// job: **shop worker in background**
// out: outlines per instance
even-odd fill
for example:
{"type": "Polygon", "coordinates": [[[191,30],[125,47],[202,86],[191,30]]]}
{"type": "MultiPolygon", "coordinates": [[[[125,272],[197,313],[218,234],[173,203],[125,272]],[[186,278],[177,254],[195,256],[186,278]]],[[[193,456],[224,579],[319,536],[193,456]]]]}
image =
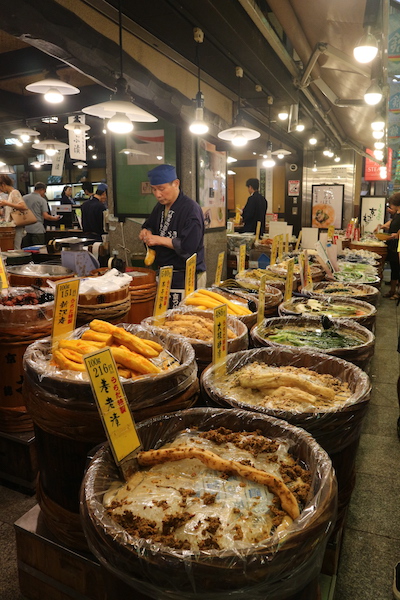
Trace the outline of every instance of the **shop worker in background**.
{"type": "Polygon", "coordinates": [[[87,200],[81,205],[82,217],[82,231],[90,235],[98,241],[102,241],[102,235],[105,234],[104,227],[103,213],[106,209],[107,194],[108,186],[104,183],[100,183],[97,188],[96,192],[87,200]]]}
{"type": "Polygon", "coordinates": [[[171,288],[171,297],[178,296],[174,291],[184,290],[185,284],[185,278],[186,260],[195,253],[197,254],[196,270],[197,280],[197,287],[205,287],[206,281],[204,250],[204,220],[202,210],[198,204],[180,191],[180,184],[174,165],[162,164],[148,172],[149,181],[154,195],[158,202],[142,227],[139,237],[145,244],[156,251],[155,262],[156,267],[173,266],[173,278],[171,288]]]}
{"type": "Polygon", "coordinates": [[[23,200],[28,208],[33,212],[38,222],[25,226],[26,235],[23,238],[21,246],[24,247],[36,245],[45,245],[45,228],[44,221],[55,222],[59,221],[63,217],[59,216],[54,216],[50,214],[46,194],[47,185],[41,182],[37,182],[34,187],[34,192],[23,196],[23,200]]]}
{"type": "Polygon", "coordinates": [[[267,208],[268,204],[266,200],[259,191],[259,180],[255,178],[251,178],[246,181],[246,185],[250,194],[246,204],[242,212],[243,226],[239,231],[242,233],[247,232],[256,233],[257,222],[261,221],[260,236],[264,235],[265,229],[265,224],[267,208]]]}

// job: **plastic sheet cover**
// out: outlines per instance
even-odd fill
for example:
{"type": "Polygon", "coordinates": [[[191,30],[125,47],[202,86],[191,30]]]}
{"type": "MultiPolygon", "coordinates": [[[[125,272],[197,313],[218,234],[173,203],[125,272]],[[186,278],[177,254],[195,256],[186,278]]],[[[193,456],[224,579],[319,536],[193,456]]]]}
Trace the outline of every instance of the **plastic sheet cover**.
{"type": "Polygon", "coordinates": [[[201,384],[204,393],[219,406],[245,409],[283,419],[294,425],[305,428],[330,455],[339,452],[359,437],[363,419],[368,408],[371,389],[369,377],[358,367],[344,360],[321,353],[308,350],[277,347],[267,347],[239,352],[228,356],[225,362],[227,374],[235,373],[245,365],[256,362],[271,367],[280,367],[289,366],[299,368],[303,367],[320,374],[328,374],[348,384],[351,394],[343,405],[330,410],[310,407],[304,408],[299,404],[299,409],[294,408],[283,410],[252,404],[239,399],[234,393],[226,394],[221,387],[221,376],[216,374],[214,365],[209,367],[202,373],[201,384]]]}
{"type": "Polygon", "coordinates": [[[90,547],[103,566],[133,588],[158,600],[223,600],[234,599],[277,600],[295,593],[317,576],[320,570],[326,543],[336,516],[337,484],[329,457],[308,433],[281,420],[247,411],[197,408],[142,422],[138,427],[144,450],[158,448],[185,429],[197,427],[202,431],[224,427],[234,431],[256,431],[269,438],[287,441],[293,454],[312,472],[311,490],[303,511],[286,530],[245,548],[224,550],[178,550],[141,538],[132,537],[107,514],[103,504],[104,495],[119,475],[107,444],[98,452],[89,466],[81,490],[81,511],[83,527],[90,547]]]}
{"type": "MultiPolygon", "coordinates": [[[[28,305],[19,305],[7,306],[0,303],[0,335],[5,334],[10,336],[10,340],[21,335],[29,338],[31,333],[42,330],[44,331],[43,335],[47,335],[51,329],[54,309],[54,300],[40,304],[28,305]]],[[[0,291],[1,297],[16,296],[34,293],[38,299],[44,293],[53,293],[50,288],[41,288],[41,290],[36,290],[31,287],[9,287],[0,291]]]]}

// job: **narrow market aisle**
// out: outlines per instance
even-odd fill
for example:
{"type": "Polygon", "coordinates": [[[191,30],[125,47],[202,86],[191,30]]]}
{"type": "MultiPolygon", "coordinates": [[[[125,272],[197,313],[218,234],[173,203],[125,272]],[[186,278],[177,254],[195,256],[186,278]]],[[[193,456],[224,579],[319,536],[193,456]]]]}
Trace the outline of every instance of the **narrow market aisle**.
{"type": "MultiPolygon", "coordinates": [[[[399,413],[397,394],[397,379],[399,375],[399,356],[397,352],[397,339],[399,327],[400,307],[396,308],[396,302],[382,297],[378,309],[376,335],[376,348],[369,375],[372,383],[372,394],[369,409],[363,425],[356,463],[356,482],[351,501],[345,529],[334,600],[392,600],[392,589],[393,567],[400,559],[400,444],[397,435],[396,423],[399,413]]],[[[382,292],[386,291],[382,285],[382,292]]]]}

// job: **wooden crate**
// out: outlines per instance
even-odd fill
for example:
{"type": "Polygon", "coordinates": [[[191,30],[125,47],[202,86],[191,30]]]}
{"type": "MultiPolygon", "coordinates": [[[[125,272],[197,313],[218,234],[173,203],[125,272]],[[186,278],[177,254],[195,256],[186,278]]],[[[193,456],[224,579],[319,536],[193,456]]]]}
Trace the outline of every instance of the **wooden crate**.
{"type": "Polygon", "coordinates": [[[10,433],[0,432],[0,479],[10,482],[19,486],[28,491],[34,491],[38,469],[34,433],[33,432],[15,433],[10,433]]]}
{"type": "Polygon", "coordinates": [[[24,597],[30,600],[94,600],[106,600],[104,584],[99,564],[92,555],[77,552],[61,545],[44,526],[39,506],[37,504],[14,524],[16,536],[19,581],[21,593],[24,597]]]}

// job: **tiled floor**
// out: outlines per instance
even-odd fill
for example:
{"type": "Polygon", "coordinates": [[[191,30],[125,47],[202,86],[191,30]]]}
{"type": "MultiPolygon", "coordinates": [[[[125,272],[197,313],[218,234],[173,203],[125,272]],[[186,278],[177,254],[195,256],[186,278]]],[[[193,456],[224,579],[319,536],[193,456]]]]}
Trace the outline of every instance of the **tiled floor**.
{"type": "MultiPolygon", "coordinates": [[[[364,422],[356,464],[357,476],[346,525],[334,600],[392,600],[391,590],[393,566],[400,560],[400,445],[396,431],[396,423],[399,412],[398,408],[396,385],[399,372],[399,356],[397,352],[397,339],[399,324],[400,310],[393,301],[381,299],[378,311],[376,349],[370,372],[373,389],[369,411],[364,422]]],[[[36,503],[35,498],[0,485],[0,600],[22,600],[18,587],[17,570],[13,523],[36,503]]]]}

